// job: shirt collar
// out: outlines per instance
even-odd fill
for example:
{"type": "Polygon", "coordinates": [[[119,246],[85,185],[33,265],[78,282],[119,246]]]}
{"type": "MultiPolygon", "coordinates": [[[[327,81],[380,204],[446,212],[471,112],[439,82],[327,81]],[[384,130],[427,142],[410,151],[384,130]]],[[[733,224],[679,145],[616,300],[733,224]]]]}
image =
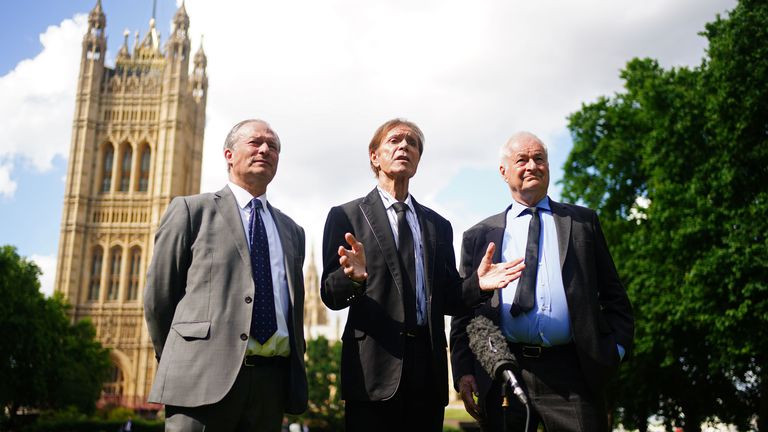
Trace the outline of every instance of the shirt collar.
{"type": "MultiPolygon", "coordinates": [[[[377,185],[376,187],[382,199],[385,209],[388,210],[398,201],[387,192],[377,185]]],[[[415,215],[415,209],[413,205],[413,201],[409,193],[405,200],[403,201],[410,209],[415,215]]]]}
{"type": "MultiPolygon", "coordinates": [[[[514,200],[506,210],[516,217],[520,216],[523,212],[529,208],[529,207],[514,200]]],[[[551,212],[550,201],[548,196],[544,196],[534,207],[551,212]]]]}
{"type": "MultiPolygon", "coordinates": [[[[230,181],[228,185],[231,190],[232,191],[238,205],[241,209],[245,209],[251,202],[254,197],[246,190],[240,186],[230,181]]],[[[262,202],[263,208],[267,209],[267,200],[266,193],[256,198],[257,198],[262,202]]]]}

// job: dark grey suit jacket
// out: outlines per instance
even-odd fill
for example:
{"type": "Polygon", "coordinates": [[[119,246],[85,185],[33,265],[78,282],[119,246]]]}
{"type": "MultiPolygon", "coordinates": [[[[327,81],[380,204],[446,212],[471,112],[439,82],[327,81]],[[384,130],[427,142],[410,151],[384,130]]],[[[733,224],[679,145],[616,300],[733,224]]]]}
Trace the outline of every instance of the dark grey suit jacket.
{"type": "MultiPolygon", "coordinates": [[[[343,343],[341,373],[342,395],[345,400],[370,401],[386,400],[394,395],[400,382],[405,341],[404,328],[404,307],[401,283],[401,272],[396,244],[379,192],[375,189],[366,196],[331,209],[326,220],[323,242],[324,267],[321,282],[321,298],[330,309],[337,310],[350,307],[342,339],[343,343]],[[368,280],[363,288],[356,287],[344,274],[339,262],[338,246],[349,247],[343,237],[346,232],[352,233],[364,246],[367,263],[368,280]]],[[[434,379],[440,385],[433,389],[434,400],[446,405],[448,400],[446,340],[444,328],[444,315],[467,312],[466,304],[477,304],[487,297],[481,293],[477,275],[470,276],[464,282],[456,271],[452,229],[450,223],[432,210],[419,204],[413,200],[422,233],[427,306],[427,322],[429,329],[434,379]]]]}
{"type": "MultiPolygon", "coordinates": [[[[149,268],[144,296],[144,306],[147,325],[159,363],[149,398],[151,402],[190,407],[220,402],[232,386],[244,359],[254,302],[246,301],[256,290],[252,276],[249,250],[234,196],[228,186],[217,192],[177,198],[172,200],[156,234],[152,261],[149,268]]],[[[303,267],[305,240],[303,229],[287,216],[269,204],[270,210],[276,224],[282,246],[290,301],[288,323],[290,338],[290,397],[286,402],[287,412],[297,414],[306,410],[308,393],[304,359],[303,309],[304,301],[303,267]]]]}
{"type": "MultiPolygon", "coordinates": [[[[634,322],[631,305],[624,288],[620,281],[599,223],[597,215],[593,210],[575,205],[558,203],[550,199],[551,208],[556,227],[562,276],[571,322],[573,337],[581,367],[588,385],[600,395],[607,381],[615,372],[619,363],[617,344],[623,345],[629,355],[633,344],[634,322]]],[[[496,291],[493,297],[471,313],[464,316],[453,318],[451,325],[451,357],[454,382],[457,387],[460,376],[471,374],[476,376],[482,403],[491,384],[491,379],[477,362],[469,348],[466,326],[475,315],[484,315],[499,326],[501,293],[496,291]]],[[[501,262],[502,241],[506,222],[506,211],[481,221],[465,232],[463,238],[460,269],[462,273],[470,272],[478,266],[488,242],[494,242],[497,246],[494,262],[501,262]]]]}

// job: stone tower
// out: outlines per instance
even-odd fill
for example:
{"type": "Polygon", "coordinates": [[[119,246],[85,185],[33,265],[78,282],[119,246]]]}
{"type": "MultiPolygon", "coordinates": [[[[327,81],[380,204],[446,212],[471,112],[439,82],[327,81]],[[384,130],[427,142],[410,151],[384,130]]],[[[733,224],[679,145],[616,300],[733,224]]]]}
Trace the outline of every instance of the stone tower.
{"type": "Polygon", "coordinates": [[[83,40],[60,236],[55,289],[63,294],[72,305],[73,321],[91,317],[101,343],[110,349],[114,367],[111,381],[105,386],[102,402],[143,409],[157,363],[145,325],[142,301],[146,270],[152,253],[153,235],[168,204],[174,196],[199,193],[207,92],[206,57],[201,47],[194,57],[190,58],[189,19],[183,3],[174,15],[171,35],[163,47],[153,18],[143,39],[137,31],[131,51],[128,31],[117,54],[113,70],[105,65],[106,43],[106,19],[100,0],[88,16],[88,29],[83,40]]]}

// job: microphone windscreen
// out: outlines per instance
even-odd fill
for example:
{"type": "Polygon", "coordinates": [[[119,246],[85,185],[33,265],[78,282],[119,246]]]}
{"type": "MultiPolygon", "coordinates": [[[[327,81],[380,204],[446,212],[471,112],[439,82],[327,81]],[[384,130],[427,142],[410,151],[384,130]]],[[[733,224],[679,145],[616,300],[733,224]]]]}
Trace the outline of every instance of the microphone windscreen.
{"type": "Polygon", "coordinates": [[[516,362],[509,350],[506,340],[497,326],[489,319],[483,316],[477,316],[470,321],[466,328],[469,340],[469,346],[471,350],[475,355],[478,361],[490,376],[497,378],[507,369],[511,369],[515,366],[516,362]]]}

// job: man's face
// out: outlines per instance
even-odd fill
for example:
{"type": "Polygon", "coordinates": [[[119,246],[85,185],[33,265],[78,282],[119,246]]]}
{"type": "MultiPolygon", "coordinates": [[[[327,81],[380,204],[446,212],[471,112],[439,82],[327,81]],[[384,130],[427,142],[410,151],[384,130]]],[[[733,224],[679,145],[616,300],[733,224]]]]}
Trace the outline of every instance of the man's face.
{"type": "Polygon", "coordinates": [[[242,126],[237,134],[237,139],[233,148],[224,150],[225,159],[230,167],[230,177],[233,182],[240,185],[268,184],[275,177],[279,159],[280,143],[277,137],[267,124],[260,122],[251,122],[242,126]]]}
{"type": "Polygon", "coordinates": [[[541,143],[533,137],[524,137],[517,140],[509,149],[509,155],[505,157],[500,167],[500,172],[511,190],[513,197],[518,201],[532,206],[546,195],[549,182],[549,172],[548,157],[546,151],[541,143]]]}
{"type": "Polygon", "coordinates": [[[372,164],[380,169],[379,175],[385,175],[391,178],[410,178],[414,176],[416,172],[420,158],[417,135],[407,126],[400,125],[388,132],[376,150],[369,155],[372,164]]]}

